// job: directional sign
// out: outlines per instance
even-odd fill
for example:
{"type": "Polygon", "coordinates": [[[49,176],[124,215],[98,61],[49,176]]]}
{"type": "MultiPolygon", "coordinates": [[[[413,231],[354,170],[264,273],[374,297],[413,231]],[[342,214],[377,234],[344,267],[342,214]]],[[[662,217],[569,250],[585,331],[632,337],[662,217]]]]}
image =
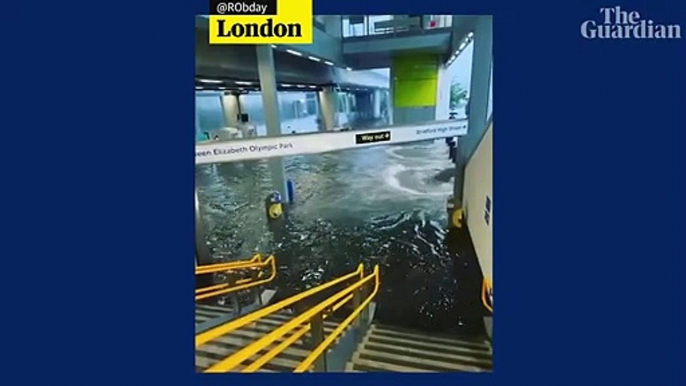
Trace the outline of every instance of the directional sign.
{"type": "Polygon", "coordinates": [[[196,164],[206,164],[261,159],[307,154],[322,153],[371,146],[394,144],[461,136],[467,134],[467,119],[459,120],[438,121],[424,124],[401,126],[393,126],[368,130],[343,131],[305,134],[298,134],[273,137],[262,137],[224,141],[206,141],[196,144],[195,155],[196,164]]]}
{"type": "Polygon", "coordinates": [[[391,131],[387,129],[387,131],[358,134],[356,136],[356,144],[363,144],[381,142],[386,142],[391,140],[391,131]]]}

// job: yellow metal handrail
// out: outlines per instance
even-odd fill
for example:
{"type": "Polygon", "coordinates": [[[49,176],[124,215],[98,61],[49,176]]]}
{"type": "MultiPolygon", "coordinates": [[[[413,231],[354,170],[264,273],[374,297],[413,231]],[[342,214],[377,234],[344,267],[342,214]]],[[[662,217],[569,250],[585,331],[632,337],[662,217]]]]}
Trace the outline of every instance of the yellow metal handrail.
{"type": "MultiPolygon", "coordinates": [[[[253,372],[260,369],[265,364],[275,357],[280,353],[302,338],[306,333],[310,331],[312,327],[312,323],[308,323],[278,345],[241,371],[244,372],[253,372]]],[[[331,308],[333,313],[346,304],[349,300],[353,299],[353,295],[349,295],[331,308]]],[[[326,319],[328,315],[324,315],[322,319],[326,319]]]]}
{"type": "Polygon", "coordinates": [[[249,268],[262,262],[261,254],[257,254],[249,260],[245,260],[201,266],[197,267],[195,271],[196,275],[206,274],[225,271],[235,269],[249,268]]]}
{"type": "MultiPolygon", "coordinates": [[[[378,292],[380,283],[379,276],[379,266],[375,266],[373,274],[368,277],[370,278],[374,277],[374,288],[371,294],[361,302],[359,306],[342,322],[328,335],[326,339],[317,346],[313,351],[295,370],[295,372],[303,372],[309,369],[312,365],[329,347],[355,319],[368,305],[371,302],[378,292]]],[[[361,284],[364,280],[360,282],[361,284]]]]}
{"type": "Polygon", "coordinates": [[[493,308],[489,301],[487,299],[487,295],[490,290],[491,290],[492,286],[489,280],[485,278],[484,279],[482,285],[481,298],[483,304],[485,308],[489,310],[489,312],[493,313],[493,308]]]}
{"type": "Polygon", "coordinates": [[[240,318],[197,335],[195,339],[195,346],[196,348],[216,338],[226,334],[232,331],[245,326],[255,321],[296,303],[312,295],[357,276],[361,276],[363,272],[363,266],[360,264],[357,270],[349,274],[343,276],[336,279],[293,296],[244,316],[240,318]]]}
{"type": "MultiPolygon", "coordinates": [[[[220,271],[224,271],[246,269],[259,269],[270,268],[270,275],[264,279],[260,279],[263,275],[262,271],[259,273],[256,281],[252,278],[241,279],[232,284],[224,283],[198,289],[195,290],[195,300],[197,301],[212,297],[240,291],[271,282],[276,277],[276,266],[275,257],[272,255],[263,262],[247,263],[235,265],[231,268],[222,267],[220,271]]],[[[259,259],[259,255],[255,257],[259,259]]]]}
{"type": "Polygon", "coordinates": [[[374,285],[373,291],[364,299],[360,303],[344,321],[340,323],[334,331],[315,348],[312,352],[294,371],[299,372],[306,371],[371,302],[378,292],[379,284],[379,266],[375,267],[372,273],[365,277],[361,263],[357,270],[353,272],[269,306],[210,330],[196,336],[196,348],[218,337],[240,328],[327,289],[356,277],[357,281],[284,324],[247,346],[207,369],[206,372],[227,372],[234,368],[247,359],[260,352],[276,341],[293,332],[291,335],[245,368],[242,372],[251,372],[256,370],[301,338],[312,328],[311,319],[318,315],[322,315],[322,319],[327,317],[330,313],[325,314],[327,310],[336,311],[354,298],[355,292],[361,290],[363,286],[373,281],[374,285]]]}

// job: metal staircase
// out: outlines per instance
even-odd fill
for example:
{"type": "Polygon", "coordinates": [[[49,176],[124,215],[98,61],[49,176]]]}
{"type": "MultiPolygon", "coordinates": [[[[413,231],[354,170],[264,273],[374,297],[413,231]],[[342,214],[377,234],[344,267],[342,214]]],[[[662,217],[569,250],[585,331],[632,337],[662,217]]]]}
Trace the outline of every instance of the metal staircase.
{"type": "MultiPolygon", "coordinates": [[[[380,283],[378,265],[368,274],[360,264],[355,271],[277,302],[271,302],[274,290],[264,290],[261,295],[257,294],[254,283],[260,283],[264,280],[255,274],[246,279],[228,284],[216,284],[208,289],[195,290],[201,298],[206,293],[230,294],[234,301],[228,306],[218,300],[196,303],[195,367],[198,372],[212,373],[223,372],[453,372],[492,372],[492,351],[489,339],[431,333],[389,326],[373,322],[375,305],[372,301],[378,292],[380,283]],[[244,308],[238,298],[238,293],[247,291],[250,299],[258,298],[253,305],[244,308]]],[[[266,267],[266,262],[239,263],[242,270],[248,264],[251,270],[256,263],[266,267]]],[[[273,257],[269,257],[268,264],[273,277],[275,270],[273,257]]],[[[204,270],[227,270],[225,265],[204,270]]],[[[231,263],[230,269],[236,270],[236,263],[231,263]]]]}
{"type": "MultiPolygon", "coordinates": [[[[195,358],[196,371],[203,372],[227,357],[232,355],[248,345],[258,340],[279,326],[291,320],[296,316],[286,311],[282,311],[262,318],[257,321],[218,338],[214,339],[210,342],[197,348],[195,358]]],[[[263,366],[257,372],[293,372],[298,365],[305,360],[312,351],[312,343],[308,341],[308,336],[306,335],[291,344],[263,366]]],[[[233,371],[240,371],[289,338],[293,334],[288,334],[274,342],[269,346],[243,362],[233,371]]],[[[324,332],[328,335],[337,327],[337,322],[324,321],[324,332]]],[[[337,338],[333,345],[339,343],[337,338]]]]}
{"type": "Polygon", "coordinates": [[[433,334],[422,331],[414,331],[376,324],[372,324],[347,366],[345,371],[362,372],[487,372],[492,371],[492,350],[490,342],[485,339],[478,339],[455,336],[433,334]]]}

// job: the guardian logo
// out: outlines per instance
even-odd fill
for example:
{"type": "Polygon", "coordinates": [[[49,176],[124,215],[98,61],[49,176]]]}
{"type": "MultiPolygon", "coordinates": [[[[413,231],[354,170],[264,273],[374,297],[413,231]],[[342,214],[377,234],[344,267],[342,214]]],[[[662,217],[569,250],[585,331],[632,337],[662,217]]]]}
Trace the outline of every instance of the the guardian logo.
{"type": "Polygon", "coordinates": [[[627,12],[617,6],[609,8],[601,8],[600,13],[602,18],[600,21],[590,20],[585,21],[581,24],[580,31],[582,36],[587,39],[677,39],[681,38],[681,26],[675,24],[667,25],[657,23],[649,19],[648,20],[642,19],[640,14],[636,11],[627,12]]]}

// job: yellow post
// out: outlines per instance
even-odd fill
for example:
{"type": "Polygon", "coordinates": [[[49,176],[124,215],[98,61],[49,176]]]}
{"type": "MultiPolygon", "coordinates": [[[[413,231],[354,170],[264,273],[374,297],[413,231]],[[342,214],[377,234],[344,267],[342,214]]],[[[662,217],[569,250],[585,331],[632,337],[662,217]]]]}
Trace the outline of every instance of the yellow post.
{"type": "Polygon", "coordinates": [[[458,228],[462,228],[463,222],[463,210],[462,208],[458,208],[453,211],[451,218],[451,222],[453,227],[458,228]]]}

